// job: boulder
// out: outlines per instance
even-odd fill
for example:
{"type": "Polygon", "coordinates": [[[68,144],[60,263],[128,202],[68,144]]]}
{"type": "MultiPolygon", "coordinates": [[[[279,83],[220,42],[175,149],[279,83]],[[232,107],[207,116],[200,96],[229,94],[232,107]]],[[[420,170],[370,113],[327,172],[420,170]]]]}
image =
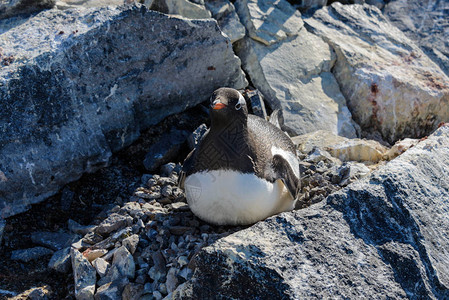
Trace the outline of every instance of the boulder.
{"type": "Polygon", "coordinates": [[[425,53],[443,69],[449,77],[449,46],[448,39],[449,23],[448,14],[449,4],[447,1],[425,0],[396,0],[394,1],[389,1],[383,10],[384,14],[390,22],[404,32],[406,36],[417,43],[425,53]]]}
{"type": "Polygon", "coordinates": [[[138,5],[127,6],[45,11],[2,33],[0,43],[4,57],[12,57],[10,63],[0,68],[0,158],[0,198],[0,216],[7,217],[26,210],[30,204],[38,202],[55,193],[65,184],[79,178],[85,172],[92,172],[107,164],[112,152],[121,149],[136,140],[141,131],[157,123],[170,114],[178,113],[208,99],[215,89],[222,86],[245,88],[246,81],[240,66],[240,60],[234,55],[231,43],[222,34],[215,20],[186,20],[167,16],[138,5]],[[149,26],[149,30],[135,30],[149,26]]]}
{"type": "Polygon", "coordinates": [[[42,10],[51,8],[55,6],[56,0],[35,0],[31,1],[27,0],[5,0],[0,2],[0,19],[8,18],[19,15],[27,15],[38,12],[42,10]]]}
{"type": "Polygon", "coordinates": [[[221,29],[230,39],[232,43],[244,37],[245,35],[245,27],[240,23],[240,19],[235,11],[234,5],[228,0],[207,0],[205,3],[206,7],[211,13],[213,18],[216,19],[221,29]]]}
{"type": "Polygon", "coordinates": [[[283,213],[221,239],[201,251],[196,258],[196,269],[192,279],[173,293],[179,299],[220,298],[265,298],[267,294],[272,298],[347,298],[352,299],[371,298],[416,298],[445,299],[449,297],[449,260],[446,250],[449,246],[449,202],[449,123],[439,129],[428,138],[365,178],[350,185],[346,188],[329,196],[325,201],[298,211],[283,213]]]}
{"type": "Polygon", "coordinates": [[[246,28],[248,32],[249,37],[266,45],[271,45],[287,38],[288,37],[297,35],[303,26],[303,21],[300,12],[298,11],[285,0],[276,1],[274,2],[270,0],[237,0],[234,4],[241,21],[246,28]]]}
{"type": "Polygon", "coordinates": [[[392,144],[399,139],[407,137],[421,137],[435,130],[440,122],[449,120],[449,79],[439,67],[417,46],[398,29],[388,22],[379,9],[370,5],[344,5],[336,2],[329,6],[316,11],[312,18],[305,20],[307,29],[320,36],[335,50],[337,57],[333,72],[355,121],[368,133],[379,133],[384,140],[392,144]]]}
{"type": "Polygon", "coordinates": [[[357,137],[356,125],[352,121],[350,112],[346,106],[345,99],[341,93],[338,84],[330,70],[335,60],[335,55],[330,47],[318,37],[310,33],[303,27],[296,36],[290,37],[278,43],[268,46],[247,37],[235,43],[236,52],[242,60],[243,67],[248,74],[256,88],[260,91],[273,109],[281,109],[284,121],[285,130],[294,136],[321,129],[325,129],[342,136],[357,137]]]}

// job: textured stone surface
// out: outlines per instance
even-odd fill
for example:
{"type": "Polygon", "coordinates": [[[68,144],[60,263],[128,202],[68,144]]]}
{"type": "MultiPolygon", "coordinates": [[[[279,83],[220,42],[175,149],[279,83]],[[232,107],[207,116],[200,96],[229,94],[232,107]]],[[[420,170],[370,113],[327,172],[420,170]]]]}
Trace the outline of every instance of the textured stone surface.
{"type": "Polygon", "coordinates": [[[70,271],[71,263],[70,247],[67,247],[55,252],[51,258],[48,264],[48,267],[58,272],[63,273],[67,273],[70,271]]]}
{"type": "Polygon", "coordinates": [[[409,38],[417,43],[431,59],[438,63],[449,77],[449,20],[448,15],[449,5],[449,1],[425,0],[397,0],[388,2],[383,11],[389,21],[404,32],[409,38]]]}
{"type": "Polygon", "coordinates": [[[291,37],[271,46],[267,46],[249,38],[245,38],[236,43],[236,52],[242,60],[243,67],[250,77],[253,84],[265,97],[272,107],[281,109],[283,114],[285,129],[293,135],[299,135],[321,129],[325,129],[337,134],[349,137],[356,137],[356,130],[343,96],[335,79],[330,70],[335,60],[335,55],[330,47],[318,37],[308,32],[304,27],[297,36],[291,37]]]}
{"type": "Polygon", "coordinates": [[[240,67],[240,61],[234,54],[228,39],[223,36],[214,20],[185,20],[166,16],[138,6],[126,6],[61,11],[51,10],[43,12],[0,35],[0,44],[4,57],[13,57],[12,62],[0,69],[0,100],[0,156],[4,158],[0,162],[0,172],[5,175],[0,178],[0,215],[6,217],[23,211],[32,203],[36,203],[58,191],[61,186],[80,177],[83,172],[92,172],[108,163],[112,151],[118,150],[134,141],[141,131],[158,122],[170,114],[177,113],[208,99],[215,89],[222,86],[245,87],[246,81],[240,67]],[[135,28],[146,28],[150,24],[150,30],[135,30],[135,28]]]}
{"type": "Polygon", "coordinates": [[[12,251],[11,255],[11,259],[14,260],[19,260],[24,262],[28,262],[32,260],[40,259],[41,257],[49,255],[53,253],[54,252],[50,249],[42,247],[33,247],[33,248],[17,250],[12,251]]]}
{"type": "Polygon", "coordinates": [[[282,214],[258,223],[251,227],[224,238],[200,252],[196,260],[197,268],[192,279],[173,294],[180,298],[189,299],[215,297],[262,298],[268,294],[275,298],[416,298],[427,298],[444,299],[449,297],[449,259],[446,250],[449,246],[449,204],[447,200],[449,196],[449,123],[439,129],[428,138],[365,178],[350,185],[345,189],[330,195],[326,201],[302,210],[282,214]]]}
{"type": "Polygon", "coordinates": [[[274,1],[270,0],[237,0],[234,4],[241,21],[246,28],[248,32],[249,37],[266,45],[270,45],[285,39],[290,36],[297,35],[300,30],[303,26],[303,23],[300,12],[298,11],[285,0],[274,1]]]}
{"type": "Polygon", "coordinates": [[[334,157],[342,161],[348,161],[369,162],[376,163],[383,159],[385,154],[388,149],[377,142],[372,140],[358,139],[350,139],[335,135],[335,134],[325,130],[320,130],[307,134],[295,137],[292,139],[298,149],[304,153],[308,153],[314,150],[314,148],[318,148],[327,151],[334,157]]]}
{"type": "Polygon", "coordinates": [[[44,9],[52,8],[55,4],[56,0],[35,0],[31,1],[27,0],[2,0],[0,3],[0,19],[9,18],[18,15],[26,15],[38,12],[44,9]]]}
{"type": "Polygon", "coordinates": [[[77,300],[82,299],[94,299],[95,288],[96,280],[96,273],[95,269],[89,262],[77,249],[71,248],[70,252],[71,256],[73,273],[75,285],[75,296],[77,300]]]}
{"type": "Polygon", "coordinates": [[[113,267],[116,266],[121,275],[125,276],[123,277],[133,278],[135,274],[135,263],[133,258],[131,254],[127,249],[124,245],[118,249],[114,254],[112,265],[113,267]]]}
{"type": "Polygon", "coordinates": [[[217,20],[221,30],[229,37],[232,43],[244,37],[245,35],[245,27],[240,23],[240,19],[235,11],[234,5],[228,0],[207,0],[205,3],[206,7],[211,13],[213,18],[217,20]]]}
{"type": "Polygon", "coordinates": [[[126,226],[128,226],[132,224],[132,218],[129,216],[122,215],[115,213],[113,213],[110,215],[97,226],[95,230],[96,233],[103,235],[110,233],[113,231],[120,229],[126,226]]]}
{"type": "Polygon", "coordinates": [[[35,232],[31,234],[31,239],[33,243],[52,249],[56,251],[60,250],[68,246],[77,238],[67,233],[59,232],[35,232]]]}
{"type": "Polygon", "coordinates": [[[421,137],[435,130],[440,122],[449,120],[449,79],[434,62],[425,55],[423,51],[388,21],[376,7],[368,5],[343,5],[337,2],[314,13],[313,17],[305,20],[308,29],[319,35],[332,46],[338,56],[333,72],[355,120],[366,132],[379,133],[390,144],[404,137],[421,137]]]}

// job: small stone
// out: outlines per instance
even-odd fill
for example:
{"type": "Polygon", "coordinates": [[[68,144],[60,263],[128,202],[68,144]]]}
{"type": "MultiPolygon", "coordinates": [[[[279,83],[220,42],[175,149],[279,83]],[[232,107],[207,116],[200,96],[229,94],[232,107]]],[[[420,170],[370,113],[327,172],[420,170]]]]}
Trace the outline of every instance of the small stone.
{"type": "Polygon", "coordinates": [[[122,277],[122,276],[116,266],[110,266],[105,276],[100,279],[97,283],[98,286],[101,286],[114,281],[122,277]]]}
{"type": "Polygon", "coordinates": [[[133,258],[131,254],[127,249],[126,247],[122,246],[115,252],[113,259],[112,265],[117,267],[117,268],[122,275],[127,277],[132,279],[135,275],[135,263],[133,258]]]}
{"type": "Polygon", "coordinates": [[[94,232],[88,232],[83,238],[83,242],[87,243],[88,244],[93,245],[98,243],[102,241],[103,239],[104,238],[100,235],[94,232]]]}
{"type": "Polygon", "coordinates": [[[177,273],[177,269],[173,268],[170,268],[167,274],[167,279],[165,284],[166,286],[166,291],[169,293],[173,292],[175,290],[179,283],[178,284],[177,273]]]}
{"type": "Polygon", "coordinates": [[[85,258],[90,262],[91,262],[96,259],[103,256],[104,255],[109,251],[105,249],[87,249],[82,253],[85,258]]]}
{"type": "Polygon", "coordinates": [[[163,187],[161,192],[162,196],[167,197],[171,197],[172,195],[172,187],[169,185],[167,185],[163,187]]]}
{"type": "Polygon", "coordinates": [[[31,234],[31,239],[33,243],[49,248],[56,251],[68,246],[73,242],[73,236],[67,233],[49,232],[35,232],[31,234]]]}
{"type": "Polygon", "coordinates": [[[118,231],[111,236],[114,241],[121,240],[122,240],[130,236],[131,236],[132,232],[132,227],[127,227],[123,229],[119,231],[118,231]]]}
{"type": "Polygon", "coordinates": [[[147,184],[149,180],[153,178],[153,175],[149,174],[144,174],[141,176],[141,180],[142,184],[147,184]]]}
{"type": "Polygon", "coordinates": [[[61,273],[67,273],[70,271],[71,261],[70,251],[70,247],[66,247],[66,248],[60,250],[54,253],[48,264],[49,268],[61,273]]]}
{"type": "Polygon", "coordinates": [[[150,188],[156,185],[157,185],[157,180],[153,178],[149,179],[147,182],[147,186],[150,188]]]}
{"type": "Polygon", "coordinates": [[[178,260],[178,264],[181,266],[179,267],[182,267],[188,264],[189,262],[188,257],[183,255],[184,256],[179,256],[177,262],[178,260]]]}
{"type": "Polygon", "coordinates": [[[185,280],[189,280],[193,274],[192,270],[188,267],[184,267],[178,274],[179,276],[185,280]]]}
{"type": "Polygon", "coordinates": [[[185,226],[173,226],[169,227],[170,234],[179,235],[177,236],[183,235],[188,232],[192,232],[195,230],[191,227],[185,226]]]}
{"type": "Polygon", "coordinates": [[[124,216],[116,213],[113,213],[110,215],[103,221],[98,226],[95,231],[96,232],[102,235],[104,235],[116,230],[120,229],[126,226],[130,226],[132,223],[132,217],[128,216],[124,216]]]}
{"type": "Polygon", "coordinates": [[[95,300],[104,300],[121,299],[122,293],[124,289],[124,288],[129,282],[130,281],[126,278],[122,278],[118,279],[103,285],[98,288],[96,293],[95,296],[95,300]]]}
{"type": "Polygon", "coordinates": [[[139,235],[135,234],[132,235],[126,238],[122,241],[122,245],[126,247],[132,255],[135,251],[139,242],[139,235]]]}
{"type": "Polygon", "coordinates": [[[123,291],[122,295],[122,299],[125,300],[139,300],[144,291],[143,285],[139,284],[129,283],[130,284],[126,285],[123,291]]]}
{"type": "Polygon", "coordinates": [[[33,248],[17,250],[12,251],[11,258],[13,260],[17,260],[25,262],[28,262],[32,260],[35,260],[48,255],[53,254],[53,251],[50,249],[42,247],[35,247],[33,248]]]}
{"type": "Polygon", "coordinates": [[[163,298],[162,294],[158,291],[154,291],[153,294],[154,300],[161,300],[163,298]]]}
{"type": "Polygon", "coordinates": [[[160,291],[162,295],[166,295],[168,294],[166,285],[165,283],[161,283],[159,286],[158,290],[160,291]]]}
{"type": "Polygon", "coordinates": [[[136,202],[127,202],[119,211],[120,214],[126,213],[130,215],[131,217],[135,218],[142,210],[140,204],[136,202]]]}
{"type": "Polygon", "coordinates": [[[153,292],[152,284],[148,282],[148,284],[147,282],[144,286],[144,290],[146,293],[150,293],[153,292]]]}
{"type": "Polygon", "coordinates": [[[161,165],[160,171],[160,175],[164,177],[169,177],[175,168],[176,166],[176,164],[172,162],[166,164],[162,166],[161,165]]]}
{"type": "Polygon", "coordinates": [[[92,262],[92,264],[95,268],[100,277],[104,277],[107,273],[108,269],[109,269],[110,265],[107,261],[100,257],[99,257],[92,262]]]}
{"type": "Polygon", "coordinates": [[[78,250],[71,248],[70,252],[71,254],[72,265],[75,284],[75,295],[76,299],[93,299],[95,291],[96,277],[96,270],[82,254],[78,250]]]}
{"type": "Polygon", "coordinates": [[[174,211],[189,211],[190,209],[187,203],[181,202],[175,202],[177,203],[172,203],[171,206],[174,211]]]}
{"type": "Polygon", "coordinates": [[[48,296],[46,296],[52,292],[48,289],[48,286],[44,286],[44,287],[33,288],[31,292],[28,293],[28,297],[27,300],[47,300],[48,298],[48,296]]]}
{"type": "Polygon", "coordinates": [[[88,225],[86,226],[82,225],[71,219],[69,219],[68,222],[68,227],[71,232],[78,234],[84,235],[90,232],[94,231],[94,230],[96,226],[94,225],[88,225]]]}

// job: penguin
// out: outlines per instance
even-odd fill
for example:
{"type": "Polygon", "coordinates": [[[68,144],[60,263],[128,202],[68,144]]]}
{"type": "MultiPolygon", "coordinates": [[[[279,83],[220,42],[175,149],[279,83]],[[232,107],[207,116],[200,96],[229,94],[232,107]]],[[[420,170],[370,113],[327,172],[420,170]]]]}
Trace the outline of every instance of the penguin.
{"type": "Polygon", "coordinates": [[[179,186],[185,190],[187,203],[194,214],[201,219],[209,223],[217,225],[248,225],[264,219],[275,214],[293,209],[298,198],[300,189],[300,176],[299,163],[294,145],[290,138],[279,128],[262,118],[248,113],[245,99],[239,91],[231,88],[218,88],[212,95],[210,101],[210,109],[211,125],[202,138],[196,148],[192,150],[185,160],[180,175],[179,186]]]}

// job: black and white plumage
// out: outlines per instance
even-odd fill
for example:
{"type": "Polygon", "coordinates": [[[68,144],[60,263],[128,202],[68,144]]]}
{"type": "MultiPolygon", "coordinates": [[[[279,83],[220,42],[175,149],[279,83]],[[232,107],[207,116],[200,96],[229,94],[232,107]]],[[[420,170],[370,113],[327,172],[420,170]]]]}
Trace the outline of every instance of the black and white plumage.
{"type": "Polygon", "coordinates": [[[205,134],[199,144],[186,158],[180,178],[180,186],[185,189],[187,201],[193,213],[202,219],[213,224],[226,225],[236,225],[251,224],[277,213],[293,209],[300,187],[299,163],[296,154],[295,146],[287,135],[274,125],[259,117],[248,114],[246,103],[243,97],[237,90],[229,88],[220,88],[214,92],[211,98],[211,127],[205,134]]]}

